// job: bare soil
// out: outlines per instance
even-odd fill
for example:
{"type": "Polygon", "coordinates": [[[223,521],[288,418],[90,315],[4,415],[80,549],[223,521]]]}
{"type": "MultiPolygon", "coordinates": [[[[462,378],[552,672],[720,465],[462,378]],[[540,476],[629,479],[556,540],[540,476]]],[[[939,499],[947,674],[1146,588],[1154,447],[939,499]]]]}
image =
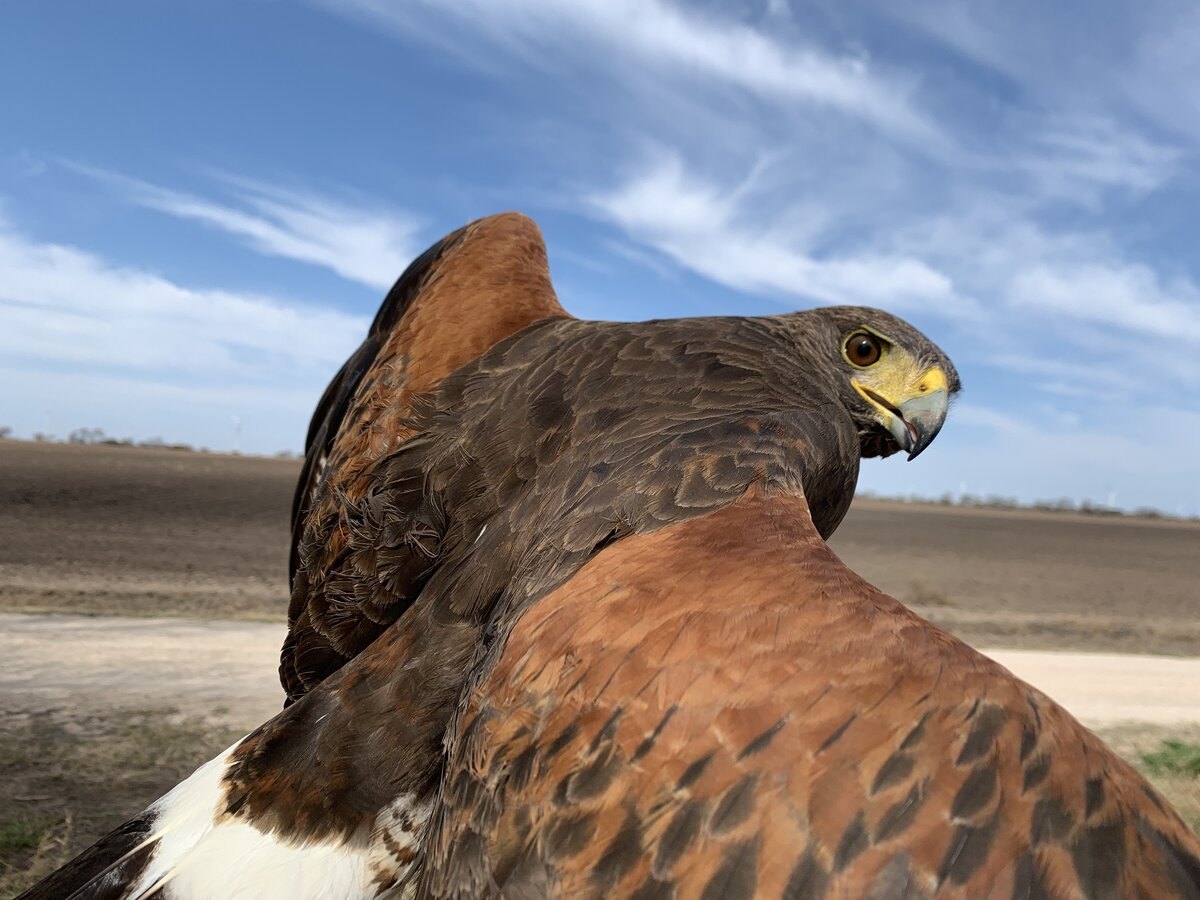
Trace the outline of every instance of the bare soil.
{"type": "Polygon", "coordinates": [[[110,614],[285,618],[287,603],[286,573],[290,503],[299,468],[298,461],[153,449],[0,441],[0,609],[110,614]]]}
{"type": "Polygon", "coordinates": [[[869,581],[976,646],[1087,650],[1186,655],[1200,655],[1200,526],[1193,522],[1098,517],[1078,514],[998,510],[859,500],[829,543],[846,563],[869,581]]]}
{"type": "MultiPolygon", "coordinates": [[[[122,447],[86,446],[0,441],[0,610],[281,620],[287,613],[288,518],[298,461],[122,447]]],[[[847,564],[878,586],[976,645],[1200,655],[1200,524],[1103,518],[1071,514],[960,508],[859,499],[830,543],[847,564]]]]}

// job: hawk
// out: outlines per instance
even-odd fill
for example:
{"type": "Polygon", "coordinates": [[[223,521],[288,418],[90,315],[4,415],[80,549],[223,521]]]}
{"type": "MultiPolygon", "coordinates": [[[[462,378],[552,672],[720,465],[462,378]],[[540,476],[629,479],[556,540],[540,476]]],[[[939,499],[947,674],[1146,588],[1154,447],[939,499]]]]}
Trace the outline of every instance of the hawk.
{"type": "Polygon", "coordinates": [[[512,213],[479,221],[437,243],[400,277],[362,346],[330,384],[315,414],[293,513],[292,602],[280,670],[289,706],[30,893],[29,897],[788,897],[1200,897],[1200,843],[1146,782],[1051,700],[854,575],[824,543],[850,506],[861,457],[922,453],[939,431],[960,381],[948,357],[909,324],[878,310],[839,306],[777,316],[602,323],[569,318],[555,300],[537,227],[512,213]]]}

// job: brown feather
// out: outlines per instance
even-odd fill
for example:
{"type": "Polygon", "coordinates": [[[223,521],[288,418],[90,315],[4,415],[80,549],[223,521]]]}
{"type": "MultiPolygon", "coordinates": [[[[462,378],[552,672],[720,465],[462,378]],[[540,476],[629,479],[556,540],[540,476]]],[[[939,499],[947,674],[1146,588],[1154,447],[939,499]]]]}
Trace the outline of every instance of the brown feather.
{"type": "MultiPolygon", "coordinates": [[[[446,376],[508,336],[541,319],[566,316],[550,284],[545,248],[536,225],[523,215],[509,212],[478,221],[442,239],[410,266],[389,293],[363,345],[335,377],[319,403],[309,431],[305,463],[293,506],[292,591],[288,637],[281,656],[280,677],[291,701],[367,647],[416,595],[430,568],[430,543],[435,552],[441,521],[417,519],[408,530],[382,537],[382,554],[373,552],[383,519],[356,523],[358,508],[371,491],[384,456],[414,434],[408,424],[414,397],[433,388],[446,376]],[[343,568],[353,573],[349,588],[338,579],[343,568]]],[[[416,502],[393,493],[383,514],[410,509],[416,502]]]]}
{"type": "MultiPolygon", "coordinates": [[[[331,832],[352,836],[398,796],[434,803],[445,738],[460,726],[454,714],[472,672],[485,671],[502,646],[494,622],[508,620],[573,576],[591,557],[636,535],[649,534],[733,504],[754,481],[795,489],[805,483],[819,532],[830,534],[849,506],[861,451],[859,431],[841,388],[840,336],[856,321],[873,320],[952,372],[938,350],[909,326],[879,311],[845,307],[771,317],[596,323],[556,317],[528,326],[444,378],[435,390],[412,399],[411,438],[377,462],[369,492],[342,507],[346,526],[340,552],[324,570],[324,590],[311,592],[307,608],[325,627],[295,627],[286,652],[301,675],[330,674],[240,747],[229,775],[230,812],[301,842],[331,832]],[[383,585],[397,573],[412,573],[407,597],[392,601],[383,585]]],[[[683,629],[670,638],[691,652],[701,652],[700,636],[683,629]]],[[[317,541],[304,556],[324,560],[333,551],[317,541]]],[[[773,632],[756,622],[768,644],[773,632]]]]}
{"type": "Polygon", "coordinates": [[[515,621],[499,660],[471,694],[443,781],[443,804],[430,837],[422,886],[428,897],[463,897],[500,890],[532,871],[552,896],[718,896],[1161,897],[1194,895],[1200,843],[1142,779],[1057,705],[995,664],[868,585],[843,566],[815,531],[802,496],[755,488],[734,505],[609,547],[515,621]],[[1031,766],[1046,770],[1027,785],[1031,766]]]}
{"type": "Polygon", "coordinates": [[[568,574],[598,543],[702,513],[735,499],[752,477],[796,478],[808,467],[807,496],[820,532],[828,535],[842,518],[852,495],[859,455],[894,452],[889,433],[862,419],[864,401],[852,390],[839,353],[845,334],[868,323],[883,331],[920,366],[940,366],[951,394],[958,390],[958,377],[946,356],[911,326],[878,310],[842,306],[759,319],[736,317],[632,323],[581,322],[567,317],[553,296],[540,235],[528,218],[509,213],[479,221],[443,239],[409,267],[385,302],[365,343],[336,377],[317,408],[295,506],[292,599],[280,672],[292,701],[358,654],[409,608],[442,570],[457,570],[471,554],[494,561],[493,576],[453,602],[486,607],[520,567],[545,567],[545,584],[568,574]],[[561,540],[536,563],[513,533],[529,534],[530,521],[511,522],[517,506],[539,528],[565,527],[561,540]],[[486,528],[494,529],[482,545],[474,546],[486,528]]]}

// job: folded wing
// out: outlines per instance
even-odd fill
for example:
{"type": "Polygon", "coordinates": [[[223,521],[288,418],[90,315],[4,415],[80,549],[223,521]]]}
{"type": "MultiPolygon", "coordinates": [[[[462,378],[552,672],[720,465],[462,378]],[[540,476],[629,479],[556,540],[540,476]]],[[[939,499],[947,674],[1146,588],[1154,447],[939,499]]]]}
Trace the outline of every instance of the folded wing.
{"type": "Polygon", "coordinates": [[[510,212],[480,220],[445,237],[416,259],[400,277],[376,316],[365,341],[330,382],[312,418],[306,442],[306,456],[293,503],[289,631],[281,656],[280,675],[290,703],[363,650],[409,606],[436,566],[445,523],[436,498],[426,496],[415,456],[411,465],[390,455],[413,434],[408,425],[414,398],[435,388],[447,375],[536,320],[566,316],[551,286],[543,240],[534,222],[510,212]]]}
{"type": "Polygon", "coordinates": [[[1200,844],[1152,788],[1053,701],[864,582],[838,561],[813,528],[802,497],[753,489],[734,506],[611,546],[514,623],[500,659],[474,687],[456,733],[427,850],[422,889],[428,896],[697,897],[1193,897],[1200,894],[1200,844]]]}

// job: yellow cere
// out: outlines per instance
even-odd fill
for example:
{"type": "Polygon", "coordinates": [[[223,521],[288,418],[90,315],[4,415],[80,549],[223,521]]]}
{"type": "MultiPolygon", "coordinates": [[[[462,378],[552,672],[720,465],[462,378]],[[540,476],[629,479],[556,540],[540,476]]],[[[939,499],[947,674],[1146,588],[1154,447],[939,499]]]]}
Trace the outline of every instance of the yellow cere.
{"type": "Polygon", "coordinates": [[[939,390],[948,392],[948,381],[946,375],[940,367],[935,366],[924,372],[917,387],[917,393],[924,394],[939,390]]]}
{"type": "MultiPolygon", "coordinates": [[[[937,390],[948,391],[948,380],[943,370],[937,366],[919,371],[917,361],[913,355],[900,346],[892,345],[884,358],[874,365],[860,370],[850,382],[861,394],[864,387],[894,406],[898,406],[905,401],[929,394],[937,390]]],[[[874,405],[878,406],[874,399],[864,394],[874,405]]]]}

